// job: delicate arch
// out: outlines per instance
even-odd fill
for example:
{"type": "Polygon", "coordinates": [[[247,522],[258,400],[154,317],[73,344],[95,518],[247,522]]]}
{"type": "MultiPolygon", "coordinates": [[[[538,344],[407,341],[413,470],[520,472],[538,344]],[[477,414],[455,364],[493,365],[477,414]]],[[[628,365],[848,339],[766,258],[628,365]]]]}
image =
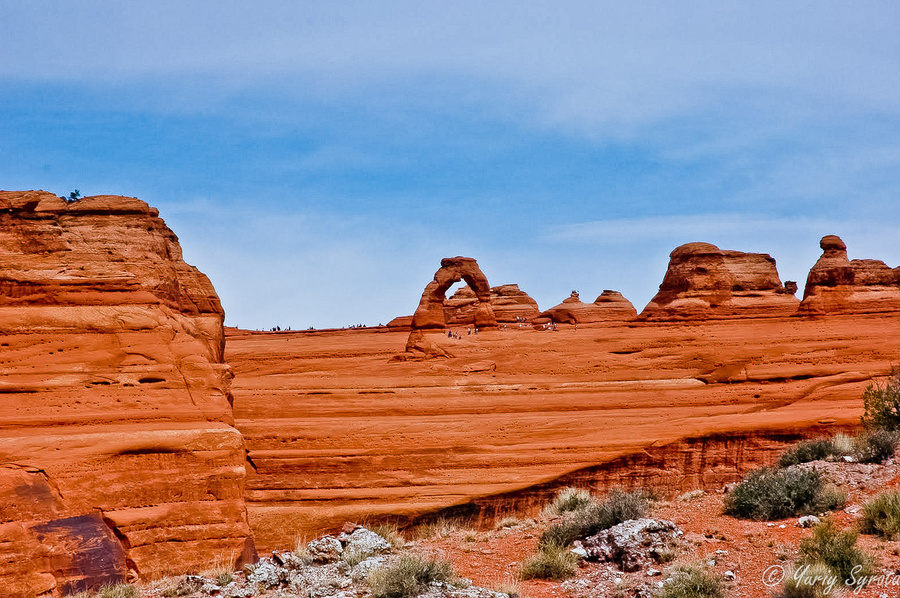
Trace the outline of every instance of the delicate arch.
{"type": "Polygon", "coordinates": [[[444,329],[446,325],[444,310],[444,303],[446,299],[446,292],[453,284],[462,280],[472,289],[478,300],[475,312],[474,325],[479,328],[496,327],[497,323],[490,301],[491,290],[487,279],[473,258],[459,256],[441,259],[441,266],[435,274],[433,280],[425,288],[413,318],[411,328],[415,330],[428,329],[444,329]]]}

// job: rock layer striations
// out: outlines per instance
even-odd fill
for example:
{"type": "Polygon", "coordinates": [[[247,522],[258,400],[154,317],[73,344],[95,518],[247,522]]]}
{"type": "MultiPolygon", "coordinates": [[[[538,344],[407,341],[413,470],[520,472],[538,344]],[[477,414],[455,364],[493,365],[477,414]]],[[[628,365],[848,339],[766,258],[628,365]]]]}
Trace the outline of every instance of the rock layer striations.
{"type": "Polygon", "coordinates": [[[183,261],[177,238],[148,204],[133,198],[97,195],[70,204],[47,192],[0,192],[0,443],[0,484],[12,488],[0,513],[6,554],[20,554],[25,560],[0,562],[0,594],[7,596],[57,595],[121,579],[131,570],[142,577],[178,572],[217,561],[235,561],[253,552],[243,499],[245,460],[242,435],[233,427],[229,368],[224,365],[223,309],[207,277],[183,261]]]}
{"type": "Polygon", "coordinates": [[[776,317],[794,314],[799,302],[782,283],[777,272],[775,260],[767,254],[722,250],[710,243],[689,243],[672,250],[667,271],[659,291],[639,316],[645,320],[675,320],[746,317],[776,317]]]}

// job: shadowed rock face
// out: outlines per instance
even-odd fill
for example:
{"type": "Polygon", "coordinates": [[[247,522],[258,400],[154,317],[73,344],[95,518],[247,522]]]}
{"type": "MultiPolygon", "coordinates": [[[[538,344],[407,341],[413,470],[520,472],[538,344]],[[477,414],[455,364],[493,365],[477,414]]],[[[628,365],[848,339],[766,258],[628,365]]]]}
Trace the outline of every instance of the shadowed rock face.
{"type": "Polygon", "coordinates": [[[413,330],[430,329],[442,329],[446,327],[444,308],[446,291],[455,283],[463,280],[468,284],[476,298],[472,311],[472,324],[479,328],[496,327],[497,321],[491,303],[491,289],[485,276],[478,266],[476,259],[458,256],[451,258],[444,258],[441,262],[441,267],[435,274],[433,281],[426,286],[417,309],[413,316],[411,326],[413,330]]]}
{"type": "Polygon", "coordinates": [[[120,579],[131,569],[143,577],[174,573],[212,562],[237,560],[251,545],[243,499],[245,472],[243,438],[233,425],[230,369],[224,365],[223,310],[208,278],[183,261],[177,238],[148,204],[133,198],[110,196],[89,197],[69,204],[50,193],[0,192],[0,431],[0,461],[18,465],[0,469],[0,484],[13,484],[0,513],[0,526],[13,534],[16,554],[29,555],[26,571],[10,569],[21,565],[0,564],[0,595],[9,596],[54,595],[120,579]],[[48,557],[63,552],[71,558],[48,557]]]}
{"type": "Polygon", "coordinates": [[[611,290],[604,290],[592,304],[586,304],[580,301],[579,293],[575,291],[560,304],[542,313],[534,319],[534,323],[539,324],[551,322],[574,324],[625,321],[633,320],[637,315],[635,308],[620,292],[611,290]]]}
{"type": "Polygon", "coordinates": [[[868,259],[849,260],[845,243],[838,236],[829,235],[822,238],[819,245],[824,252],[809,273],[804,293],[804,298],[798,310],[801,314],[856,313],[871,313],[900,311],[900,268],[891,269],[883,261],[868,259]]]}
{"type": "Polygon", "coordinates": [[[658,320],[781,316],[795,313],[799,301],[781,284],[774,259],[767,254],[724,251],[709,243],[689,243],[676,248],[670,255],[670,262],[659,291],[641,313],[641,319],[658,320]]]}

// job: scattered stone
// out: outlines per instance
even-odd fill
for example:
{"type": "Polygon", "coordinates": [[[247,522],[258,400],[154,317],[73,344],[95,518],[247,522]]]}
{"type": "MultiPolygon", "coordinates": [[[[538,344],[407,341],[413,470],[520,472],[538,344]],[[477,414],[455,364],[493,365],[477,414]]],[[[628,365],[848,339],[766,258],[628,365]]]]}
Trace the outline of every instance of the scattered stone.
{"type": "Polygon", "coordinates": [[[340,558],[343,552],[343,546],[341,542],[333,536],[322,536],[324,537],[309,542],[306,547],[309,557],[316,563],[328,563],[336,561],[340,558]]]}
{"type": "Polygon", "coordinates": [[[188,575],[183,579],[181,580],[176,588],[176,592],[179,595],[185,595],[201,591],[201,588],[212,581],[201,576],[193,575],[188,575]]]}
{"type": "Polygon", "coordinates": [[[733,581],[737,578],[734,572],[730,570],[726,570],[723,575],[723,579],[728,582],[733,581]]]}
{"type": "Polygon", "coordinates": [[[359,581],[367,578],[369,574],[379,567],[383,566],[386,560],[383,556],[373,556],[362,561],[353,566],[350,573],[351,577],[354,581],[359,581]]]}
{"type": "Polygon", "coordinates": [[[657,576],[661,575],[661,571],[657,569],[649,569],[646,574],[651,577],[657,576]]]}
{"type": "Polygon", "coordinates": [[[371,555],[389,550],[391,547],[390,543],[380,535],[363,527],[359,527],[349,534],[342,533],[336,538],[344,545],[342,550],[358,554],[371,555]]]}
{"type": "Polygon", "coordinates": [[[808,515],[798,519],[797,526],[803,528],[809,528],[819,524],[821,519],[813,515],[808,515]]]}

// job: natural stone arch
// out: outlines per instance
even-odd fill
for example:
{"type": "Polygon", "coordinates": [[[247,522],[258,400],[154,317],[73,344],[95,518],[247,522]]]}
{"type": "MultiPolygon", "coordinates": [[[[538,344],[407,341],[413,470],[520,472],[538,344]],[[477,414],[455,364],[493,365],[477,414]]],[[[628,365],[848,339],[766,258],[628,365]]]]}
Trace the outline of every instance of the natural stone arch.
{"type": "Polygon", "coordinates": [[[474,325],[478,328],[497,327],[497,321],[490,302],[491,289],[486,277],[480,269],[475,259],[459,256],[441,259],[441,266],[435,274],[433,280],[424,289],[419,305],[414,313],[411,326],[411,330],[434,329],[446,329],[444,306],[446,299],[446,292],[455,282],[464,281],[475,294],[478,300],[474,318],[474,325]]]}

